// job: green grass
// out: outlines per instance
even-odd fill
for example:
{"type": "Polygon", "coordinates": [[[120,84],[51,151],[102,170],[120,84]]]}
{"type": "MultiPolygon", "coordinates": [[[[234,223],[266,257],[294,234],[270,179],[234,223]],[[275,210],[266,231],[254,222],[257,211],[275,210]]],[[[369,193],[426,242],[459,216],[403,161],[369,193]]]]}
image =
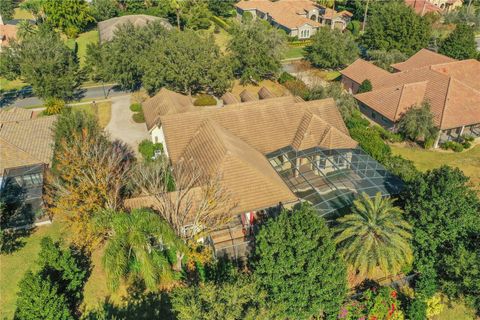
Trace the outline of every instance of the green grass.
{"type": "MultiPolygon", "coordinates": [[[[96,114],[99,123],[102,128],[106,127],[110,121],[111,117],[111,108],[112,102],[110,101],[105,101],[101,102],[97,102],[98,114],[96,114]]],[[[75,105],[70,107],[74,110],[82,110],[87,112],[88,113],[95,115],[95,112],[93,108],[91,103],[85,103],[87,104],[75,105]]]]}
{"type": "Polygon", "coordinates": [[[87,49],[87,45],[91,43],[98,43],[99,37],[98,32],[96,29],[83,33],[79,34],[79,36],[75,39],[67,39],[66,42],[67,46],[68,46],[73,49],[75,44],[76,41],[78,45],[78,55],[81,67],[84,65],[85,61],[86,53],[87,49]]]}
{"type": "Polygon", "coordinates": [[[14,15],[13,19],[34,19],[33,15],[28,11],[23,9],[17,8],[15,8],[14,15]]]}
{"type": "Polygon", "coordinates": [[[16,79],[17,80],[10,81],[4,78],[0,77],[0,89],[6,91],[17,90],[27,85],[27,84],[21,81],[16,79]]]}
{"type": "Polygon", "coordinates": [[[305,53],[304,51],[304,47],[300,47],[288,47],[285,53],[285,55],[284,59],[290,59],[299,58],[303,58],[305,53]]]}
{"type": "Polygon", "coordinates": [[[480,144],[470,149],[460,153],[441,151],[431,151],[417,148],[395,145],[391,145],[394,154],[399,154],[405,158],[413,161],[418,169],[422,171],[439,167],[443,165],[448,165],[460,168],[466,175],[470,177],[473,183],[478,187],[480,182],[480,144]]]}
{"type": "Polygon", "coordinates": [[[63,226],[61,222],[56,221],[49,225],[36,228],[32,234],[24,239],[25,243],[24,247],[9,255],[1,255],[0,274],[0,285],[1,291],[0,300],[1,298],[0,319],[11,319],[15,310],[16,295],[18,290],[18,284],[27,270],[35,269],[35,261],[40,249],[40,240],[44,237],[49,236],[56,240],[61,238],[63,226]]]}
{"type": "Polygon", "coordinates": [[[456,301],[454,302],[446,302],[443,310],[438,316],[434,316],[431,320],[474,320],[475,318],[474,311],[470,309],[461,301],[456,301]]]}

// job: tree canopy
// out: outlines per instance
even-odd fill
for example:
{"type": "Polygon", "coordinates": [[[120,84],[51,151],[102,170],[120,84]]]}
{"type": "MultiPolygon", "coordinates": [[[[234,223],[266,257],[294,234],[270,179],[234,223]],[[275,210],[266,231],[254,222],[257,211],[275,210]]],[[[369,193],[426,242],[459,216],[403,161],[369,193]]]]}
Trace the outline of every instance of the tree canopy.
{"type": "Polygon", "coordinates": [[[44,25],[35,32],[27,35],[20,41],[13,41],[10,46],[3,51],[0,56],[0,70],[2,75],[11,80],[19,77],[26,82],[32,85],[34,93],[43,99],[52,97],[59,98],[66,100],[71,99],[75,96],[75,91],[80,85],[83,79],[83,75],[79,68],[77,58],[74,52],[66,46],[58,34],[49,29],[48,25],[44,25]]]}
{"type": "Polygon", "coordinates": [[[384,198],[378,192],[373,200],[364,192],[354,203],[352,213],[337,219],[338,225],[336,229],[336,241],[347,263],[361,274],[367,277],[372,276],[374,271],[378,266],[386,275],[397,274],[405,266],[411,264],[413,256],[409,241],[411,237],[411,226],[402,218],[402,210],[394,205],[392,199],[384,198]]]}
{"type": "Polygon", "coordinates": [[[54,0],[44,0],[42,3],[43,10],[46,16],[46,21],[54,27],[60,30],[69,37],[74,37],[84,30],[88,23],[94,22],[95,20],[91,14],[90,6],[83,0],[64,0],[60,1],[54,0]]]}
{"type": "Polygon", "coordinates": [[[407,55],[412,55],[428,44],[431,32],[431,27],[429,23],[425,18],[421,17],[403,3],[398,1],[378,1],[372,6],[365,32],[362,38],[362,44],[369,50],[391,50],[396,49],[407,55]]]}
{"type": "Polygon", "coordinates": [[[419,106],[413,106],[404,113],[401,117],[398,124],[398,129],[401,134],[410,139],[414,141],[421,139],[431,139],[436,136],[437,132],[434,121],[434,116],[430,108],[430,104],[427,100],[419,106]]]}
{"type": "Polygon", "coordinates": [[[229,17],[235,14],[234,6],[233,6],[236,1],[234,0],[209,0],[208,3],[208,7],[209,9],[214,15],[224,17],[229,17]]]}
{"type": "Polygon", "coordinates": [[[458,24],[455,29],[441,44],[439,49],[439,53],[440,53],[459,60],[470,59],[476,58],[478,54],[476,47],[475,36],[474,29],[466,24],[458,24]]]}
{"type": "Polygon", "coordinates": [[[331,232],[326,225],[325,220],[319,217],[314,208],[304,204],[300,208],[289,211],[285,210],[277,217],[270,220],[260,230],[256,239],[254,269],[254,274],[258,280],[261,288],[266,290],[269,306],[278,318],[286,318],[307,319],[315,315],[323,315],[328,319],[336,319],[338,311],[346,296],[346,269],[344,264],[337,255],[331,232]]]}
{"type": "Polygon", "coordinates": [[[217,94],[222,94],[231,86],[232,74],[229,62],[221,53],[212,36],[204,37],[191,30],[180,31],[176,30],[172,30],[163,39],[156,41],[146,54],[143,64],[144,75],[143,80],[144,86],[150,94],[154,94],[162,87],[167,87],[173,90],[189,94],[205,91],[217,94]]]}
{"type": "Polygon", "coordinates": [[[283,56],[286,42],[286,36],[284,32],[272,27],[266,22],[259,19],[255,19],[251,21],[247,21],[234,27],[232,31],[232,38],[228,45],[228,50],[230,51],[233,64],[233,68],[234,74],[240,78],[242,83],[254,82],[273,77],[279,72],[281,65],[280,61],[283,56]]]}
{"type": "Polygon", "coordinates": [[[359,49],[352,36],[349,32],[342,32],[338,29],[320,28],[318,30],[312,38],[313,42],[305,48],[306,53],[305,58],[311,62],[314,66],[322,68],[341,68],[353,62],[358,57],[359,49]]]}
{"type": "Polygon", "coordinates": [[[14,13],[14,5],[13,0],[0,0],[0,13],[4,23],[12,19],[13,19],[14,13]]]}
{"type": "Polygon", "coordinates": [[[415,259],[414,268],[421,272],[423,276],[432,277],[442,291],[452,297],[463,295],[479,312],[480,308],[480,299],[478,294],[480,287],[480,254],[478,247],[480,236],[480,200],[474,190],[469,187],[469,179],[457,168],[442,167],[426,172],[407,184],[405,191],[402,196],[405,206],[406,215],[413,226],[413,244],[415,259]]]}

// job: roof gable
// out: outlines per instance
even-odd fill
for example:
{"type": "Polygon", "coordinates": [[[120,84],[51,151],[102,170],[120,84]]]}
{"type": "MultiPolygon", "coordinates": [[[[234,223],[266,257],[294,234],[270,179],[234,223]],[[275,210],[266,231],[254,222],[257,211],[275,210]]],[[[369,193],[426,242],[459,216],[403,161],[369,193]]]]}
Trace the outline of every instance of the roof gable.
{"type": "Polygon", "coordinates": [[[418,68],[422,68],[428,66],[436,64],[445,63],[456,61],[455,59],[448,57],[426,49],[422,49],[416,53],[404,62],[394,64],[390,65],[395,69],[400,71],[404,71],[418,68]]]}

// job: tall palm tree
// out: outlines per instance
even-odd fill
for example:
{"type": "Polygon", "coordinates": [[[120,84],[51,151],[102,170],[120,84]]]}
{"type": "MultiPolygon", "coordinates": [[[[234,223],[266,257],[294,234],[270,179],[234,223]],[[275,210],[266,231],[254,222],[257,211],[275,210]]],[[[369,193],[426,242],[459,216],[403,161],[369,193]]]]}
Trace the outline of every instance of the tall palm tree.
{"type": "Polygon", "coordinates": [[[149,289],[154,289],[159,282],[160,277],[172,273],[172,268],[166,256],[166,249],[183,250],[183,242],[175,234],[170,226],[161,218],[149,210],[137,209],[130,213],[107,210],[98,213],[94,219],[95,230],[108,238],[103,258],[103,262],[107,277],[108,286],[112,290],[118,289],[121,280],[134,276],[141,278],[149,289]]]}
{"type": "Polygon", "coordinates": [[[354,201],[353,212],[337,220],[339,224],[335,229],[336,241],[343,256],[347,263],[362,275],[368,277],[373,275],[373,270],[378,267],[386,274],[397,274],[402,267],[412,262],[413,255],[410,243],[412,227],[402,218],[402,209],[393,205],[393,200],[389,198],[383,198],[379,192],[372,200],[367,194],[363,193],[359,198],[354,201]]]}

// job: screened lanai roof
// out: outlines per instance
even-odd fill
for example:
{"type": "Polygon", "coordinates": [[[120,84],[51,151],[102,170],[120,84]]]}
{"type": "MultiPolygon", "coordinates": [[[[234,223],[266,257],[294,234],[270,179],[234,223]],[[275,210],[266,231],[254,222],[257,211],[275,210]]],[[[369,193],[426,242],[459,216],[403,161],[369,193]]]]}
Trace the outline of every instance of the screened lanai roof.
{"type": "Polygon", "coordinates": [[[325,150],[317,147],[301,151],[296,150],[289,146],[266,155],[269,161],[293,193],[299,198],[309,202],[318,210],[321,215],[329,217],[336,213],[341,213],[343,208],[348,208],[359,193],[365,192],[372,197],[378,192],[385,196],[398,193],[402,186],[401,180],[387,171],[384,167],[360,149],[347,149],[325,150]]]}

